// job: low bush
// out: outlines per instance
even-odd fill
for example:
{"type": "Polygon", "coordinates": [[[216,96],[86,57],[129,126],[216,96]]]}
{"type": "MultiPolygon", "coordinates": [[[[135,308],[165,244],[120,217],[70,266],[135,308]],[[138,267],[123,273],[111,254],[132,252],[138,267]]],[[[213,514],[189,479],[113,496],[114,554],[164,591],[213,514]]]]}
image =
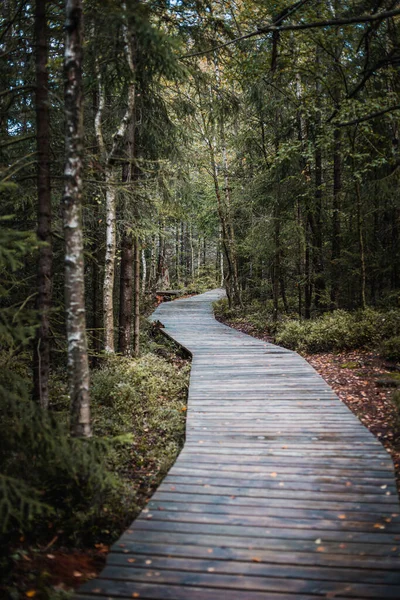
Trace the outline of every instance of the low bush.
{"type": "Polygon", "coordinates": [[[383,341],[380,347],[380,353],[385,359],[396,362],[400,362],[400,336],[393,336],[388,339],[383,341]]]}
{"type": "MultiPolygon", "coordinates": [[[[56,534],[60,543],[77,546],[111,541],[123,530],[139,510],[148,491],[158,484],[175,459],[184,439],[186,403],[189,369],[187,363],[179,359],[163,358],[151,352],[136,360],[116,356],[105,358],[101,367],[92,373],[91,407],[94,435],[91,439],[71,438],[68,431],[69,409],[65,382],[58,374],[52,377],[50,411],[44,411],[29,399],[29,391],[23,379],[3,369],[0,384],[0,414],[2,425],[0,440],[0,532],[4,545],[2,551],[21,538],[47,541],[56,534]]],[[[173,356],[167,346],[167,356],[173,356]]]]}
{"type": "Polygon", "coordinates": [[[385,342],[385,338],[389,338],[400,331],[400,312],[395,310],[384,312],[370,309],[356,311],[351,313],[343,310],[337,310],[332,313],[328,313],[314,320],[306,321],[300,321],[292,320],[278,324],[276,339],[277,343],[292,349],[311,353],[316,352],[339,351],[358,348],[375,349],[380,346],[387,349],[387,359],[392,350],[394,360],[396,342],[385,342]]]}

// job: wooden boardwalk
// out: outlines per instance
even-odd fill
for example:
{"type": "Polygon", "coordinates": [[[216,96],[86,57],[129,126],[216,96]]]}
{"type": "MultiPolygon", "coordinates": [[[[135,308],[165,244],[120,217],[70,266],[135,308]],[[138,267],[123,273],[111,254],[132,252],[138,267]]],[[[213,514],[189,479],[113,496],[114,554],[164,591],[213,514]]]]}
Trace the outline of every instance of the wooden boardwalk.
{"type": "Polygon", "coordinates": [[[199,296],[160,305],[153,316],[164,324],[168,333],[193,353],[189,398],[186,443],[177,461],[144,510],[110,551],[106,567],[99,578],[81,587],[80,598],[143,598],[159,600],[313,600],[317,598],[358,599],[400,599],[400,512],[391,457],[374,437],[338,398],[311,366],[296,353],[255,339],[216,322],[210,304],[222,294],[217,290],[199,296]]]}

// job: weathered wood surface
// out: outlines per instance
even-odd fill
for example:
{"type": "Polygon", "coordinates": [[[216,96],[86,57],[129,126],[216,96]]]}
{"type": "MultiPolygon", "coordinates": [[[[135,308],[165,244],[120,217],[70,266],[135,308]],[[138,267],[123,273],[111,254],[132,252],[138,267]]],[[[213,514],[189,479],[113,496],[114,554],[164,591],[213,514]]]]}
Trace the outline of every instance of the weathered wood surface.
{"type": "Polygon", "coordinates": [[[391,457],[307,362],[295,353],[255,339],[216,322],[212,314],[212,302],[222,295],[221,289],[190,298],[160,305],[152,317],[164,323],[167,333],[192,352],[193,358],[189,395],[186,443],[177,461],[144,510],[111,550],[106,567],[99,578],[81,587],[80,598],[146,598],[156,600],[305,600],[319,598],[400,599],[400,512],[391,457]]]}

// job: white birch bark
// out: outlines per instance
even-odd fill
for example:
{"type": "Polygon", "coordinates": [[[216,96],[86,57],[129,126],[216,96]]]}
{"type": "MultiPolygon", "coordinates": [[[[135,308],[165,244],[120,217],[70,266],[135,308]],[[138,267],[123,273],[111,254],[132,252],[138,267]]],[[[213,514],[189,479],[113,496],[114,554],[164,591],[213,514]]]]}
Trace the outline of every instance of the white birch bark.
{"type": "Polygon", "coordinates": [[[116,244],[116,184],[115,169],[111,166],[106,169],[106,242],[105,265],[103,293],[104,342],[105,351],[112,354],[115,350],[114,337],[114,311],[113,304],[114,296],[113,292],[114,288],[115,268],[116,244]]]}
{"type": "MultiPolygon", "coordinates": [[[[132,76],[132,80],[128,88],[128,95],[126,111],[117,129],[112,137],[111,147],[107,151],[102,129],[102,120],[105,103],[105,94],[99,69],[97,64],[97,76],[99,88],[99,103],[95,121],[95,129],[97,140],[105,168],[106,208],[106,242],[105,271],[103,287],[104,346],[107,353],[115,353],[114,332],[114,291],[116,244],[116,207],[117,191],[115,171],[113,166],[117,155],[125,138],[129,124],[133,116],[135,105],[135,85],[134,80],[135,70],[132,49],[132,45],[126,24],[123,28],[125,57],[132,76]]],[[[121,7],[126,13],[126,6],[124,2],[121,7]]]]}
{"type": "Polygon", "coordinates": [[[145,293],[146,287],[147,271],[147,267],[145,254],[145,250],[143,248],[141,252],[142,270],[142,293],[145,293]]]}
{"type": "Polygon", "coordinates": [[[82,77],[82,44],[83,40],[82,7],[81,0],[66,0],[66,32],[64,66],[66,83],[64,96],[66,129],[65,140],[65,156],[63,204],[63,223],[65,239],[65,294],[67,329],[69,380],[69,390],[71,401],[71,433],[75,436],[91,437],[89,382],[89,368],[87,350],[84,281],[83,238],[81,212],[83,183],[82,178],[83,104],[82,77]]]}

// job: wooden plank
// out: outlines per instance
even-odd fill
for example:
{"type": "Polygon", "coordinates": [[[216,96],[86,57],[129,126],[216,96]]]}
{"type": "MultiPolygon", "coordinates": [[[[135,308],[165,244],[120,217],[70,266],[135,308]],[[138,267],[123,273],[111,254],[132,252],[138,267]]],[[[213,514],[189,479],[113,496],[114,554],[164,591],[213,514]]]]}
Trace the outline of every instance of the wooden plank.
{"type": "Polygon", "coordinates": [[[186,443],[174,466],[138,518],[112,548],[105,569],[99,578],[83,586],[79,598],[146,598],[157,600],[211,600],[228,597],[232,600],[312,600],[318,598],[400,598],[400,511],[391,457],[356,416],[352,414],[308,363],[295,353],[245,335],[216,322],[212,314],[211,303],[222,294],[217,290],[199,296],[161,304],[152,317],[165,325],[163,332],[192,354],[192,368],[188,402],[186,443]]]}

